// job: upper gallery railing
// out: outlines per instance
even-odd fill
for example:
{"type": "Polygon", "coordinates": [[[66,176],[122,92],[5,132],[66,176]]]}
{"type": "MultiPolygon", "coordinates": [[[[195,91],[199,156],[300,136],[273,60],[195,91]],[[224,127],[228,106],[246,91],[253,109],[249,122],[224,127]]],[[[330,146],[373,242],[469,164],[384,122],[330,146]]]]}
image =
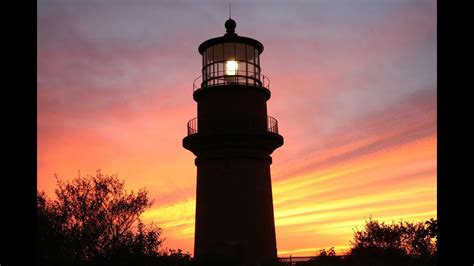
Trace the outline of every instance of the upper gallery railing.
{"type": "MultiPolygon", "coordinates": [[[[270,116],[267,117],[267,122],[266,131],[278,134],[278,120],[270,116]]],[[[188,121],[187,126],[187,130],[188,136],[191,135],[198,133],[198,117],[197,117],[188,121]]]]}

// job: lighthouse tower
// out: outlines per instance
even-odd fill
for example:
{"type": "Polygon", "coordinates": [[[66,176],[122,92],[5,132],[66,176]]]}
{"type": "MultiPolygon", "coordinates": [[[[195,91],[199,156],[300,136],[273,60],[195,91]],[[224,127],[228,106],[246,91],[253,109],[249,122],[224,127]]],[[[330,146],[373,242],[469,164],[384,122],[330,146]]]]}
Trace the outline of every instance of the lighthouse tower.
{"type": "Polygon", "coordinates": [[[194,81],[193,97],[197,104],[197,117],[189,121],[187,126],[188,134],[183,140],[183,147],[196,154],[197,178],[195,238],[194,255],[197,260],[209,258],[231,258],[241,261],[243,265],[260,265],[277,258],[270,167],[272,162],[271,153],[283,144],[283,138],[278,132],[278,124],[276,119],[268,115],[266,104],[271,95],[268,78],[261,74],[260,56],[264,48],[260,42],[254,39],[240,36],[235,33],[236,22],[230,19],[225,22],[226,33],[222,37],[212,38],[202,43],[197,50],[202,56],[202,75],[194,81]]]}

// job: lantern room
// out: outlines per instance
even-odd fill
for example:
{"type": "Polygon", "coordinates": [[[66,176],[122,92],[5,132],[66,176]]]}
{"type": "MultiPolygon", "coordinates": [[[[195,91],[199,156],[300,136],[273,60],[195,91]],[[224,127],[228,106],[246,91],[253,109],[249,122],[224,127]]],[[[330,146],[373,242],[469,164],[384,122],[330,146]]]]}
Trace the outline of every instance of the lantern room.
{"type": "Polygon", "coordinates": [[[224,36],[211,39],[204,42],[199,46],[198,50],[202,57],[202,76],[198,78],[201,81],[199,89],[195,84],[195,90],[209,87],[227,85],[242,85],[268,88],[269,81],[265,76],[261,75],[260,59],[260,55],[263,51],[263,46],[259,41],[246,37],[238,36],[235,32],[236,24],[234,20],[230,19],[225,22],[226,32],[224,36]]]}

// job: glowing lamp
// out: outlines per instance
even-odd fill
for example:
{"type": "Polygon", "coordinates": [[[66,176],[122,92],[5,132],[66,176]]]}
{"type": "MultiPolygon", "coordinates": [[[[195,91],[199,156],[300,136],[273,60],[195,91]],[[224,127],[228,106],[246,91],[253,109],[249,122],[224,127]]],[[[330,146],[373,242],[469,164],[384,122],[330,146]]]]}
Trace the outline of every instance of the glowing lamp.
{"type": "Polygon", "coordinates": [[[228,60],[227,62],[226,60],[225,69],[226,75],[236,75],[237,73],[238,67],[238,63],[234,60],[228,60]]]}

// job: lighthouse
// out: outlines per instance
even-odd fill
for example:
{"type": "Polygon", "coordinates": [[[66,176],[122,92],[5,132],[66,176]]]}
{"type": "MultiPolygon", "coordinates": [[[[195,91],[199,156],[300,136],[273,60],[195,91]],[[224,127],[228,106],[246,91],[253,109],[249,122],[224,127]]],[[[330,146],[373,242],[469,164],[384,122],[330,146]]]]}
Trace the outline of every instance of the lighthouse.
{"type": "Polygon", "coordinates": [[[198,50],[202,58],[202,75],[195,80],[193,86],[193,98],[197,103],[197,117],[190,120],[187,125],[187,135],[183,140],[183,147],[192,152],[196,156],[195,163],[197,170],[196,205],[194,256],[197,261],[215,258],[228,258],[241,262],[241,265],[261,265],[277,259],[277,255],[270,167],[272,163],[271,153],[283,144],[283,137],[279,134],[278,121],[267,114],[267,102],[271,96],[269,79],[262,74],[260,57],[265,47],[257,40],[235,34],[236,22],[230,18],[225,23],[226,32],[223,36],[209,39],[200,44],[198,50]]]}

